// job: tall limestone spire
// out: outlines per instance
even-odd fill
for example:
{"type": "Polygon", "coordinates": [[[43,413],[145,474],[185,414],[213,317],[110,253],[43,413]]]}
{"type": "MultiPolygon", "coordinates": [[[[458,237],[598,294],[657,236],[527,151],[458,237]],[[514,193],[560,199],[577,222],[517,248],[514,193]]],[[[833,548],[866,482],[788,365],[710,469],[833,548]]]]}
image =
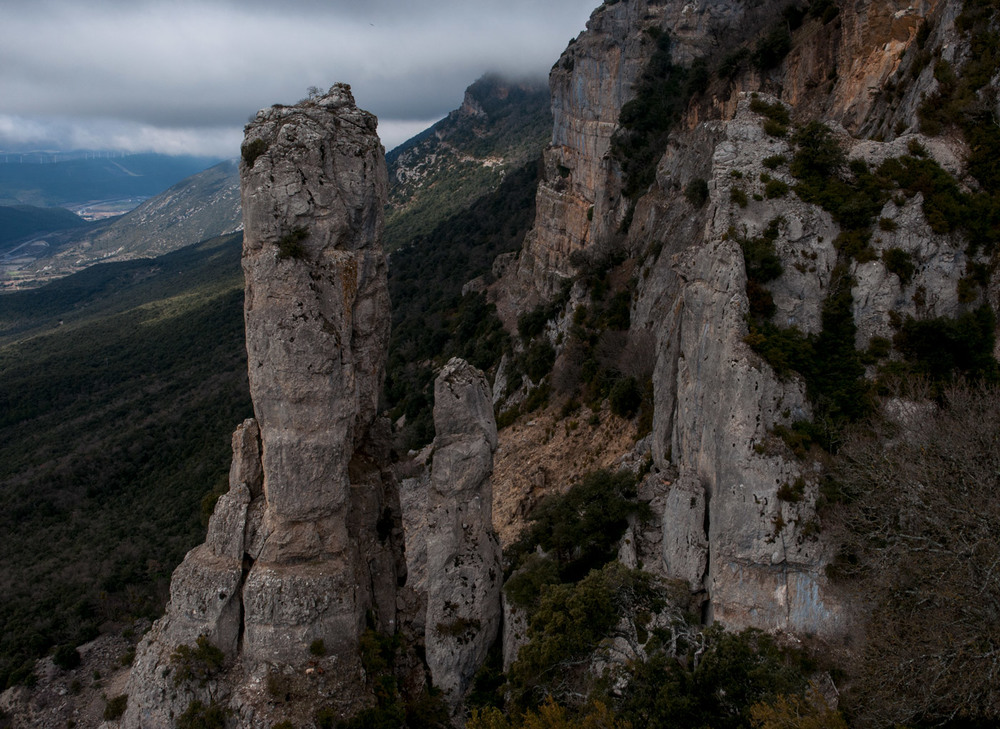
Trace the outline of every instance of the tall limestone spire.
{"type": "Polygon", "coordinates": [[[254,724],[253,708],[245,700],[249,687],[260,684],[261,671],[305,669],[320,641],[342,681],[358,675],[358,644],[368,620],[387,632],[395,629],[396,589],[405,577],[398,492],[387,466],[387,426],[375,416],[383,378],[390,323],[385,258],[380,247],[387,185],[384,152],[376,134],[376,118],[356,107],[348,85],[336,84],[324,96],[314,96],[294,106],[263,109],[247,127],[240,171],[244,227],[245,317],[250,386],[256,418],[241,425],[234,434],[230,491],[221,498],[210,523],[206,543],[192,550],[174,573],[167,612],[140,644],[130,681],[125,727],[167,727],[192,706],[215,703],[239,712],[242,725],[254,724]],[[208,682],[178,679],[177,647],[201,645],[224,654],[223,668],[208,682]]]}

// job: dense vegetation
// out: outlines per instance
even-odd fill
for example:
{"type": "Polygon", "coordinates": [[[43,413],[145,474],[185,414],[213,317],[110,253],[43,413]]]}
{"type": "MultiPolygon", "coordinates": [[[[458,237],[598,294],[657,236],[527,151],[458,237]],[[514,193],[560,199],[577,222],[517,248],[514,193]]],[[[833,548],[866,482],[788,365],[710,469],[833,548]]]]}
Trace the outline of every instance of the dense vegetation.
{"type": "MultiPolygon", "coordinates": [[[[844,427],[871,412],[875,389],[914,375],[927,375],[940,385],[959,375],[994,382],[1000,374],[993,356],[995,315],[987,302],[955,319],[893,317],[897,332],[892,341],[874,342],[867,352],[857,351],[850,264],[878,258],[870,243],[877,216],[892,194],[902,201],[921,192],[923,212],[932,230],[939,233],[964,232],[969,255],[995,252],[995,231],[985,230],[979,213],[990,204],[986,192],[968,194],[917,144],[911,144],[909,154],[886,160],[875,171],[857,159],[848,166],[846,157],[829,128],[817,122],[808,122],[791,137],[797,149],[788,167],[798,182],[793,189],[800,198],[828,210],[842,228],[834,243],[838,258],[822,308],[820,333],[807,335],[794,326],[784,328],[771,321],[776,308],[766,284],[784,273],[774,247],[784,220],[773,219],[761,235],[752,239],[730,230],[744,251],[749,305],[749,333],[745,339],[782,377],[794,372],[802,376],[814,411],[814,421],[796,423],[791,431],[781,429],[791,446],[815,441],[829,451],[837,448],[844,427]],[[876,364],[881,377],[874,383],[865,378],[865,364],[876,364]]],[[[915,270],[907,253],[897,248],[885,251],[882,262],[907,286],[915,270]]],[[[972,303],[978,298],[976,286],[984,286],[990,275],[973,262],[959,287],[960,299],[972,303]],[[962,286],[969,292],[962,299],[962,286]]],[[[771,118],[770,105],[760,103],[757,110],[771,118]]],[[[881,229],[891,229],[893,220],[879,219],[881,229]]]]}
{"type": "Polygon", "coordinates": [[[411,447],[428,442],[433,436],[432,412],[433,380],[437,369],[449,356],[461,356],[485,371],[497,364],[508,342],[494,310],[481,293],[462,294],[463,284],[480,275],[489,281],[492,264],[497,255],[518,249],[532,221],[538,170],[535,162],[507,175],[497,191],[479,199],[465,211],[440,223],[430,234],[415,237],[409,245],[390,256],[389,286],[393,309],[393,323],[385,391],[387,409],[393,419],[406,415],[405,446],[411,447]]]}
{"type": "Polygon", "coordinates": [[[88,223],[73,213],[63,208],[44,208],[22,205],[16,206],[0,206],[0,251],[7,249],[11,243],[32,235],[87,226],[88,223]]]}
{"type": "Polygon", "coordinates": [[[0,297],[0,530],[5,535],[0,558],[0,685],[29,679],[33,659],[53,646],[76,645],[96,635],[98,627],[161,613],[171,570],[203,536],[201,499],[225,483],[230,458],[229,437],[235,425],[250,414],[242,320],[242,280],[239,235],[200,244],[157,259],[97,266],[42,289],[0,297]]]}
{"type": "Polygon", "coordinates": [[[528,639],[507,674],[498,674],[498,667],[485,667],[476,680],[501,687],[507,699],[506,712],[485,702],[473,712],[469,725],[475,729],[513,729],[517,727],[632,727],[749,726],[753,710],[765,714],[781,701],[801,704],[804,713],[821,713],[818,700],[807,696],[808,675],[816,667],[801,654],[779,646],[772,638],[756,630],[730,634],[718,627],[706,629],[688,610],[690,596],[686,584],[667,584],[638,569],[628,569],[616,560],[616,551],[629,520],[646,518],[649,509],[635,499],[635,475],[628,472],[592,471],[563,495],[547,497],[531,514],[531,525],[504,557],[513,573],[504,587],[509,600],[526,614],[528,639]],[[604,664],[612,656],[628,659],[604,664]]]}

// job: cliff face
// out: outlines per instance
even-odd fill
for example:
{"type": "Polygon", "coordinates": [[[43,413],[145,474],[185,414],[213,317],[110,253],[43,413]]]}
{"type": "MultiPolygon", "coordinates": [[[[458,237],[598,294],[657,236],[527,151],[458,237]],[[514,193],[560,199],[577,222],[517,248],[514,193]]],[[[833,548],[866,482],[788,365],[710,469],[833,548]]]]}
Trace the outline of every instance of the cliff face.
{"type": "Polygon", "coordinates": [[[552,141],[544,156],[544,170],[536,198],[536,222],[525,242],[515,270],[508,274],[497,307],[504,321],[513,321],[513,310],[523,310],[552,297],[577,270],[570,259],[573,253],[598,250],[610,244],[627,213],[630,202],[622,197],[622,180],[620,166],[609,154],[622,107],[635,96],[634,86],[657,49],[657,37],[667,32],[671,39],[671,61],[684,65],[724,48],[727,37],[738,30],[746,33],[761,24],[760,11],[751,3],[716,0],[699,4],[625,0],[601,5],[592,15],[585,31],[569,45],[550,73],[553,124],[552,141]]]}
{"type": "Polygon", "coordinates": [[[848,158],[868,169],[922,147],[940,166],[961,178],[963,152],[957,142],[915,136],[919,100],[938,87],[931,67],[916,60],[922,48],[959,60],[968,51],[954,27],[959,3],[865,3],[840,8],[835,20],[806,16],[779,63],[763,70],[752,63],[755,32],[769,29],[784,7],[769,3],[752,9],[737,3],[693,7],[682,3],[622,2],[602,7],[551,72],[555,128],[537,204],[537,219],[518,261],[501,283],[500,305],[512,298],[522,304],[502,312],[507,322],[557,293],[559,283],[575,274],[572,252],[618,251],[630,259],[635,283],[630,338],[655,335],[653,460],[659,470],[643,488],[663,505],[657,561],[646,568],[685,580],[704,601],[704,616],[732,627],[752,626],[833,637],[846,631],[849,618],[844,601],[824,575],[832,554],[815,518],[822,469],[815,462],[798,460],[774,433],[815,415],[803,378],[773,369],[748,343],[748,274],[741,242],[771,235],[781,274],[767,285],[776,325],[819,335],[828,298],[838,286],[847,285],[856,349],[891,338],[904,317],[954,317],[985,301],[996,305],[996,285],[984,286],[982,298],[960,300],[960,281],[974,263],[961,236],[932,230],[919,196],[894,195],[874,216],[879,222],[864,256],[847,257],[835,242],[846,228],[829,212],[789,191],[798,183],[786,166],[797,150],[786,135],[765,133],[761,104],[786,109],[794,122],[826,121],[848,158]],[[627,233],[619,228],[624,213],[621,176],[608,151],[622,106],[651,51],[643,30],[653,25],[671,34],[672,62],[684,65],[701,56],[711,69],[741,45],[747,49],[729,79],[714,77],[689,105],[657,165],[655,183],[637,200],[627,233]],[[902,276],[888,263],[893,254],[914,261],[912,276],[902,276]],[[704,180],[706,199],[696,205],[683,191],[704,180]],[[787,186],[779,193],[764,186],[768,179],[787,186]],[[877,134],[888,143],[850,135],[877,134]]]}
{"type": "Polygon", "coordinates": [[[662,26],[665,6],[633,0],[600,7],[589,19],[586,31],[571,43],[549,74],[553,123],[552,142],[544,154],[544,170],[536,198],[536,223],[526,239],[515,269],[505,276],[509,283],[498,306],[501,317],[512,322],[515,310],[529,308],[542,299],[551,297],[573,270],[569,256],[589,246],[596,238],[592,229],[606,219],[603,227],[613,229],[618,212],[616,199],[621,177],[607,156],[622,106],[633,96],[632,87],[654,51],[655,43],[643,28],[662,26]]]}
{"type": "MultiPolygon", "coordinates": [[[[398,497],[382,446],[384,431],[375,417],[388,338],[389,317],[384,258],[380,245],[386,182],[383,154],[371,115],[356,108],[348,86],[336,85],[326,95],[289,107],[276,106],[260,112],[247,128],[241,170],[245,230],[243,264],[246,278],[245,314],[251,391],[256,417],[236,430],[229,493],[219,499],[205,544],[190,552],[173,577],[168,611],[140,646],[132,676],[126,726],[166,726],[193,701],[233,702],[243,726],[258,723],[251,694],[265,666],[287,666],[294,676],[313,658],[320,641],[338,673],[328,679],[347,687],[358,680],[358,644],[368,616],[382,630],[395,629],[397,585],[405,578],[398,497]],[[225,654],[228,675],[199,685],[167,677],[178,669],[177,646],[192,646],[200,635],[225,654]]],[[[348,705],[361,695],[356,691],[337,699],[348,705]]]]}

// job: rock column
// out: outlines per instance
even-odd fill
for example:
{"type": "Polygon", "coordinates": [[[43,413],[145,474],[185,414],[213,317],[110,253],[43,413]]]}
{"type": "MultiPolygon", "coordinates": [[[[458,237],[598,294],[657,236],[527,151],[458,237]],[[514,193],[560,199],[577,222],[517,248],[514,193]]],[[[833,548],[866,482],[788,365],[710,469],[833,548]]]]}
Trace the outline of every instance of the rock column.
{"type": "Polygon", "coordinates": [[[166,616],[157,623],[138,650],[124,727],[168,727],[192,699],[220,701],[241,691],[241,682],[263,665],[302,667],[310,660],[310,645],[321,640],[345,678],[359,675],[358,644],[369,619],[384,632],[396,629],[396,588],[405,578],[398,493],[388,468],[388,425],[375,417],[388,345],[390,317],[385,258],[380,246],[387,186],[384,152],[376,134],[376,117],[357,108],[348,86],[338,83],[325,95],[260,111],[247,127],[240,170],[244,228],[245,316],[250,388],[256,417],[240,426],[234,436],[230,491],[220,499],[210,523],[206,543],[192,550],[174,573],[166,616]],[[229,676],[209,685],[175,685],[170,676],[176,647],[193,644],[201,634],[226,655],[229,676]]]}
{"type": "Polygon", "coordinates": [[[448,362],[436,379],[434,414],[436,435],[427,509],[427,613],[425,639],[427,660],[434,684],[443,690],[451,703],[460,700],[496,638],[501,622],[501,598],[502,574],[500,546],[492,524],[492,483],[493,454],[498,442],[490,389],[483,373],[457,357],[448,362]]]}
{"type": "Polygon", "coordinates": [[[387,186],[383,149],[376,135],[376,118],[356,107],[348,85],[337,84],[326,95],[289,107],[276,106],[260,112],[247,128],[241,167],[241,193],[245,226],[243,264],[246,280],[245,312],[250,389],[261,433],[267,539],[248,576],[245,591],[245,654],[260,660],[288,660],[317,638],[336,651],[350,652],[355,648],[369,610],[381,616],[382,627],[392,629],[397,575],[389,537],[393,520],[398,521],[398,496],[384,487],[375,455],[361,448],[373,422],[383,378],[390,320],[385,258],[380,246],[387,186]]]}

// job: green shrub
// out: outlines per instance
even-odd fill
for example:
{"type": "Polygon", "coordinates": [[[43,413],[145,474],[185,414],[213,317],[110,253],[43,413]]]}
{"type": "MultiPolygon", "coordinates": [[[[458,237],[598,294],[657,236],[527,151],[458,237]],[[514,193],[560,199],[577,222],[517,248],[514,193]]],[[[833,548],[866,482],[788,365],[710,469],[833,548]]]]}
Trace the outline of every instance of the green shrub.
{"type": "Polygon", "coordinates": [[[311,642],[309,649],[310,654],[314,656],[321,657],[326,655],[325,641],[322,639],[316,639],[311,642]]]}
{"type": "Polygon", "coordinates": [[[776,155],[772,155],[765,158],[762,162],[763,166],[773,170],[780,166],[787,164],[787,158],[783,155],[780,154],[776,155]]]}
{"type": "Polygon", "coordinates": [[[956,286],[959,302],[968,304],[975,301],[979,294],[979,284],[974,277],[968,276],[961,277],[956,286]]]}
{"type": "MultiPolygon", "coordinates": [[[[635,478],[631,472],[599,470],[587,474],[564,494],[545,497],[529,515],[530,525],[506,552],[512,570],[527,562],[528,557],[540,547],[557,566],[560,580],[568,581],[577,579],[614,558],[618,541],[626,529],[629,515],[648,516],[648,506],[637,502],[635,478]]],[[[550,567],[540,562],[533,562],[535,569],[550,573],[550,567]]]]}
{"type": "Polygon", "coordinates": [[[775,179],[771,179],[766,182],[765,189],[765,197],[768,199],[773,199],[785,196],[789,190],[789,186],[785,182],[775,179]]]}
{"type": "Polygon", "coordinates": [[[820,178],[828,178],[838,175],[846,160],[844,153],[829,128],[817,121],[811,121],[802,127],[792,138],[797,150],[790,164],[790,173],[799,179],[820,178]]]}
{"type": "Polygon", "coordinates": [[[748,204],[748,199],[746,193],[740,188],[734,186],[731,188],[730,195],[730,201],[737,204],[742,208],[746,208],[748,204]]]}
{"type": "Polygon", "coordinates": [[[749,106],[750,110],[762,116],[783,126],[788,126],[791,122],[789,111],[779,100],[772,103],[766,102],[757,95],[752,95],[749,106]]]}
{"type": "Polygon", "coordinates": [[[864,262],[862,259],[873,260],[873,252],[870,246],[871,234],[866,230],[843,230],[835,239],[833,243],[836,250],[845,257],[864,262]]]}
{"type": "Polygon", "coordinates": [[[785,23],[781,23],[778,27],[774,28],[766,35],[757,41],[750,58],[752,65],[760,71],[767,71],[778,66],[791,49],[791,36],[785,23]]]}
{"type": "Polygon", "coordinates": [[[779,696],[802,695],[808,687],[808,668],[780,648],[772,637],[759,630],[748,629],[738,633],[728,633],[717,624],[700,632],[698,653],[681,645],[674,656],[665,650],[651,651],[646,659],[631,662],[624,668],[621,683],[623,687],[613,699],[615,716],[638,727],[712,727],[716,729],[742,729],[753,725],[750,720],[751,708],[759,703],[773,701],[779,696]]]}
{"type": "Polygon", "coordinates": [[[717,68],[717,73],[720,79],[732,80],[740,70],[744,63],[748,61],[750,57],[750,52],[746,47],[741,47],[731,52],[724,57],[717,68]]]}
{"type": "Polygon", "coordinates": [[[103,712],[103,718],[107,721],[114,721],[120,719],[123,715],[127,707],[128,698],[127,694],[122,694],[107,701],[106,705],[103,712]]]}
{"type": "Polygon", "coordinates": [[[774,245],[779,235],[780,226],[784,219],[779,217],[771,220],[765,230],[760,236],[753,238],[738,238],[743,252],[748,280],[752,280],[760,284],[776,279],[783,273],[783,267],[774,245]]]}
{"type": "Polygon", "coordinates": [[[214,701],[207,705],[198,699],[191,701],[183,713],[178,717],[176,725],[177,729],[224,729],[230,711],[224,706],[214,701]]]}
{"type": "Polygon", "coordinates": [[[987,303],[954,319],[942,317],[918,320],[908,316],[893,340],[894,345],[905,357],[915,373],[928,376],[934,381],[940,383],[947,382],[957,376],[994,383],[1000,378],[997,361],[993,356],[995,341],[996,318],[992,309],[987,303]]]}
{"type": "Polygon", "coordinates": [[[536,605],[543,588],[547,585],[560,583],[559,566],[554,558],[540,555],[535,553],[529,553],[521,559],[518,569],[505,581],[503,588],[508,599],[516,606],[527,609],[533,609],[536,605]]]}
{"type": "Polygon", "coordinates": [[[526,351],[523,358],[524,371],[533,382],[538,383],[551,371],[555,361],[556,354],[554,348],[547,338],[544,337],[533,342],[526,351]]]}
{"type": "Polygon", "coordinates": [[[81,657],[75,646],[67,644],[57,647],[53,654],[53,661],[55,665],[64,670],[69,670],[75,668],[81,664],[81,657]]]}
{"type": "Polygon", "coordinates": [[[656,610],[663,603],[662,592],[648,573],[628,569],[618,562],[612,562],[592,571],[575,584],[552,585],[543,590],[538,606],[531,616],[527,633],[528,641],[520,650],[509,674],[513,700],[520,706],[530,707],[541,697],[556,691],[565,691],[572,682],[585,680],[585,663],[582,659],[593,651],[623,616],[634,616],[639,612],[656,610]]]}
{"type": "Polygon", "coordinates": [[[630,376],[617,380],[612,388],[609,397],[609,404],[612,412],[620,417],[627,418],[633,417],[638,411],[643,399],[639,384],[635,377],[630,376]]]}
{"type": "Polygon", "coordinates": [[[518,316],[518,332],[522,339],[526,342],[540,335],[545,329],[547,322],[558,316],[561,306],[550,304],[539,304],[529,312],[526,312],[518,316]]]}
{"type": "Polygon", "coordinates": [[[877,336],[873,336],[869,341],[869,345],[866,354],[871,358],[876,360],[884,358],[888,356],[891,350],[891,341],[885,337],[877,336]]]}
{"type": "Polygon", "coordinates": [[[499,431],[513,424],[520,415],[520,410],[518,406],[514,406],[499,413],[496,417],[496,424],[499,431]]]}
{"type": "Polygon", "coordinates": [[[686,198],[694,207],[699,208],[703,206],[708,199],[709,195],[709,189],[707,181],[701,178],[697,178],[689,182],[685,189],[685,194],[686,198]]]}
{"type": "Polygon", "coordinates": [[[806,484],[804,479],[799,475],[792,484],[782,483],[776,493],[776,495],[779,500],[791,503],[799,503],[804,497],[804,493],[806,484]]]}
{"type": "Polygon", "coordinates": [[[241,156],[247,167],[250,168],[254,165],[256,159],[267,151],[268,145],[263,139],[259,138],[241,146],[241,156]]]}
{"type": "Polygon", "coordinates": [[[308,229],[304,227],[298,227],[280,237],[277,245],[278,249],[278,259],[282,260],[290,258],[297,259],[305,259],[307,252],[305,247],[302,243],[309,235],[308,229]]]}
{"type": "Polygon", "coordinates": [[[915,272],[915,267],[912,260],[912,254],[897,247],[893,247],[884,251],[882,255],[882,260],[887,270],[897,275],[902,285],[905,286],[909,284],[915,272]]]}
{"type": "Polygon", "coordinates": [[[174,669],[173,678],[174,685],[178,686],[184,683],[197,681],[202,686],[213,676],[221,670],[225,660],[225,655],[220,649],[210,643],[207,636],[202,635],[197,638],[195,647],[184,645],[178,646],[171,656],[171,663],[174,669]]]}
{"type": "Polygon", "coordinates": [[[781,138],[785,137],[789,129],[783,124],[772,119],[765,119],[762,126],[764,132],[770,136],[781,138]]]}

